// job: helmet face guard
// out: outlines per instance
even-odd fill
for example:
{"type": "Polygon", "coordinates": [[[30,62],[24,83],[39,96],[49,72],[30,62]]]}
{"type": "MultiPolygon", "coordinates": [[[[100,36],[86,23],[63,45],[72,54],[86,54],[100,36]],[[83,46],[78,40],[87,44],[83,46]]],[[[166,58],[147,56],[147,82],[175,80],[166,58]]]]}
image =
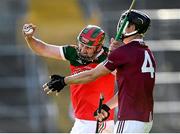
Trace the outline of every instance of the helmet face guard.
{"type": "Polygon", "coordinates": [[[134,24],[135,26],[135,31],[134,31],[130,33],[125,33],[125,31],[123,31],[123,35],[124,37],[128,37],[137,34],[135,33],[143,34],[141,35],[145,34],[145,33],[150,25],[150,20],[149,16],[144,13],[140,11],[134,10],[129,11],[131,12],[126,11],[126,12],[122,14],[120,18],[117,26],[117,31],[122,24],[122,22],[125,17],[127,15],[128,19],[129,24],[127,25],[131,25],[134,24]],[[128,14],[129,15],[126,14],[128,13],[128,14]]]}

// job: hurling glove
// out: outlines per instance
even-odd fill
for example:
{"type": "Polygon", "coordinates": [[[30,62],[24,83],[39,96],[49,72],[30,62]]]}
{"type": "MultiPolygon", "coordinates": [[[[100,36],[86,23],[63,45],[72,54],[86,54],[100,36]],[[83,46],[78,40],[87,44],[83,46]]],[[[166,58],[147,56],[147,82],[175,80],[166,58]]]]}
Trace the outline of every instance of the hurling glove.
{"type": "MultiPolygon", "coordinates": [[[[103,104],[101,108],[101,110],[105,110],[103,111],[107,112],[108,116],[107,114],[107,117],[103,118],[102,121],[103,121],[107,120],[110,115],[110,111],[109,113],[110,109],[106,104],[103,104]]],[[[98,110],[98,109],[94,112],[94,116],[97,116],[98,110]]]]}
{"type": "Polygon", "coordinates": [[[50,82],[47,83],[48,88],[52,90],[51,91],[55,92],[54,91],[60,92],[66,85],[64,81],[65,76],[64,78],[64,76],[56,75],[52,75],[51,78],[50,82]]]}

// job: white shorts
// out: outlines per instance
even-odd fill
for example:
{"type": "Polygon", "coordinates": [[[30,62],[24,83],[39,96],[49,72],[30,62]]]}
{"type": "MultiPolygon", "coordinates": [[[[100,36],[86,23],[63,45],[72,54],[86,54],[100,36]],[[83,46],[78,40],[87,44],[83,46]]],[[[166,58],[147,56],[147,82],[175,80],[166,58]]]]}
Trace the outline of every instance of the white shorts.
{"type": "MultiPolygon", "coordinates": [[[[79,119],[75,118],[75,122],[70,133],[72,134],[87,133],[95,133],[96,129],[96,121],[84,120],[79,119]]],[[[99,129],[99,133],[113,133],[114,127],[114,121],[112,120],[108,121],[104,121],[101,125],[100,123],[99,129]]]]}
{"type": "Polygon", "coordinates": [[[114,129],[114,134],[117,133],[149,133],[152,127],[153,121],[149,122],[144,122],[132,120],[125,120],[121,121],[117,121],[115,126],[114,129]]]}

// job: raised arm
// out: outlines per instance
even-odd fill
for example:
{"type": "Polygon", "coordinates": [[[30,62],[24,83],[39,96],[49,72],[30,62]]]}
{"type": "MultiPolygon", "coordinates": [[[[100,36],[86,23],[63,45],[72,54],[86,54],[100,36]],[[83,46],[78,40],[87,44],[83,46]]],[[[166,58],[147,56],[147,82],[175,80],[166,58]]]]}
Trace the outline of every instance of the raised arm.
{"type": "Polygon", "coordinates": [[[36,31],[36,26],[32,24],[25,24],[23,27],[22,31],[25,39],[29,47],[37,54],[41,56],[57,59],[62,59],[62,57],[59,51],[59,46],[49,44],[42,41],[34,37],[35,29],[36,31]]]}

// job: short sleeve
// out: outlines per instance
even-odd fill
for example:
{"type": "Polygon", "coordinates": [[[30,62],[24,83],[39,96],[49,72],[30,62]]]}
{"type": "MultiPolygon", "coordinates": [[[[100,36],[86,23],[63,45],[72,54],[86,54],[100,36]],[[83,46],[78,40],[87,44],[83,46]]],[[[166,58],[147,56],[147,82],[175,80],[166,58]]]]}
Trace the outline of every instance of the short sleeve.
{"type": "Polygon", "coordinates": [[[75,56],[76,58],[77,52],[75,46],[67,45],[63,46],[60,46],[59,49],[61,55],[64,60],[69,60],[70,61],[74,60],[75,56]]]}
{"type": "Polygon", "coordinates": [[[63,47],[65,46],[59,46],[59,52],[63,60],[67,60],[65,57],[63,47]]]}
{"type": "Polygon", "coordinates": [[[104,65],[108,70],[113,71],[116,69],[116,65],[115,60],[113,57],[115,57],[111,54],[110,54],[104,63],[104,65]]]}

